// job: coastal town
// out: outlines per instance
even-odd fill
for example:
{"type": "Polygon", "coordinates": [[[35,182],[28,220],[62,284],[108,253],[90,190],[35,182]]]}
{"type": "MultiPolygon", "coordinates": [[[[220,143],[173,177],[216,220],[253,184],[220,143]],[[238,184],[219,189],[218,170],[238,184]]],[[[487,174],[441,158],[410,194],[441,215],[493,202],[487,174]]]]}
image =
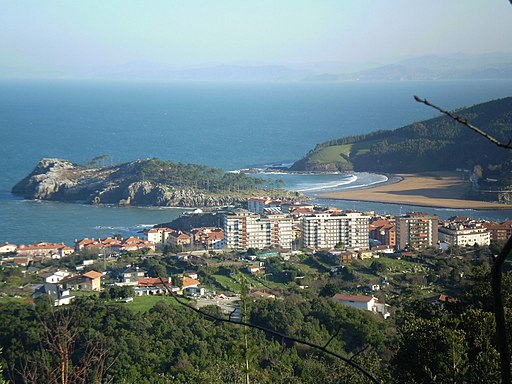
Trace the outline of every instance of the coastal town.
{"type": "MultiPolygon", "coordinates": [[[[249,283],[249,295],[268,299],[282,296],[289,289],[323,288],[319,284],[329,284],[333,278],[345,276],[345,281],[331,299],[347,305],[370,310],[388,319],[392,311],[388,302],[393,303],[393,295],[382,294],[390,284],[396,284],[391,275],[427,276],[433,273],[419,261],[426,252],[448,260],[455,256],[462,261],[464,254],[485,254],[491,244],[500,244],[512,234],[512,221],[500,223],[455,216],[445,220],[419,211],[398,216],[380,215],[375,212],[344,211],[338,208],[317,206],[308,202],[296,202],[266,197],[248,198],[245,205],[215,209],[207,213],[197,210],[182,217],[185,223],[206,215],[218,225],[184,228],[158,226],[145,230],[137,236],[123,237],[119,235],[100,239],[78,238],[73,247],[60,243],[39,242],[29,245],[5,243],[0,245],[3,286],[1,296],[31,301],[47,295],[55,306],[69,304],[78,295],[97,292],[116,292],[125,304],[143,296],[165,296],[177,294],[192,298],[203,305],[217,304],[228,296],[240,297],[242,275],[249,283]],[[359,279],[347,278],[347,273],[363,269],[373,270],[374,276],[368,277],[368,273],[361,273],[359,279]]],[[[440,291],[438,286],[425,284],[424,297],[445,297],[449,290],[440,291]]],[[[237,305],[237,300],[228,300],[226,311],[237,305]]],[[[460,269],[458,277],[463,278],[464,272],[460,269]]]]}

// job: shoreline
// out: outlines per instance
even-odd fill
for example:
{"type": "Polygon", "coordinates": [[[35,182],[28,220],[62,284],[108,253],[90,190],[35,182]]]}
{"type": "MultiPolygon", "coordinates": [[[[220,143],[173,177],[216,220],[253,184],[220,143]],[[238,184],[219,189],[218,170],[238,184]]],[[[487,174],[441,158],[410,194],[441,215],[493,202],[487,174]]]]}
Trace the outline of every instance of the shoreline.
{"type": "Polygon", "coordinates": [[[512,210],[512,206],[498,203],[467,199],[465,196],[468,190],[469,182],[461,179],[459,173],[447,171],[434,171],[414,174],[404,174],[388,175],[389,181],[365,188],[316,194],[319,198],[339,200],[355,201],[426,207],[483,210],[512,210]]]}

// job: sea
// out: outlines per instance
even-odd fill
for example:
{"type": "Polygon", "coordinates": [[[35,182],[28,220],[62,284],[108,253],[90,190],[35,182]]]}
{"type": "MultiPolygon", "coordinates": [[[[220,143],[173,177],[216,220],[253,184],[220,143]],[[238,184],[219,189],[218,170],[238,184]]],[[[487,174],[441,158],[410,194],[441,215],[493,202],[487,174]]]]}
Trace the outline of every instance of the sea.
{"type": "MultiPolygon", "coordinates": [[[[31,172],[42,157],[57,157],[83,164],[100,155],[108,155],[102,161],[107,165],[145,158],[150,158],[203,164],[231,171],[247,168],[289,164],[302,157],[318,143],[345,136],[362,134],[381,129],[395,129],[413,122],[437,116],[435,111],[413,100],[413,95],[424,97],[448,109],[457,109],[493,99],[511,96],[512,82],[503,80],[310,83],[159,83],[58,80],[54,81],[2,80],[0,84],[0,140],[2,152],[0,159],[0,242],[26,244],[40,241],[63,242],[71,246],[75,239],[104,237],[115,234],[134,235],[155,224],[170,221],[188,210],[180,208],[95,206],[44,201],[30,201],[10,194],[12,186],[31,172]]],[[[265,177],[284,179],[286,188],[315,196],[321,192],[366,186],[385,181],[385,176],[366,173],[350,174],[310,175],[272,174],[265,177]]],[[[365,202],[316,199],[316,203],[348,209],[396,214],[419,210],[437,214],[442,218],[457,215],[500,221],[512,219],[512,211],[480,211],[432,208],[365,202]]]]}

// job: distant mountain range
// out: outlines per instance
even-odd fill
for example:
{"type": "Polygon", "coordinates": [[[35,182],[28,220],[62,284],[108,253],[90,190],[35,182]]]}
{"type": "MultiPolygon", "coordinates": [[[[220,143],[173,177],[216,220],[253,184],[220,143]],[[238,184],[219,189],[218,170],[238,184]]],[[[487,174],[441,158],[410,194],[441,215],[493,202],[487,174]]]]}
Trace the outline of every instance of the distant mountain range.
{"type": "Polygon", "coordinates": [[[219,81],[228,82],[232,81],[271,82],[318,82],[363,81],[429,80],[472,79],[512,79],[512,53],[495,53],[479,55],[457,54],[442,56],[425,56],[408,59],[385,65],[363,63],[359,64],[336,63],[276,64],[248,63],[234,64],[212,63],[199,66],[175,69],[161,64],[138,62],[116,67],[104,68],[89,75],[94,78],[154,80],[159,79],[167,81],[219,81]]]}
{"type": "Polygon", "coordinates": [[[0,78],[51,78],[125,80],[182,82],[316,82],[432,80],[477,79],[512,79],[512,53],[467,54],[458,53],[447,55],[433,55],[410,58],[385,64],[379,63],[320,62],[302,63],[275,63],[245,62],[232,64],[218,63],[209,63],[197,66],[179,67],[167,64],[139,61],[116,66],[93,68],[82,68],[71,71],[51,71],[37,70],[26,67],[22,68],[10,67],[0,65],[0,78]]]}

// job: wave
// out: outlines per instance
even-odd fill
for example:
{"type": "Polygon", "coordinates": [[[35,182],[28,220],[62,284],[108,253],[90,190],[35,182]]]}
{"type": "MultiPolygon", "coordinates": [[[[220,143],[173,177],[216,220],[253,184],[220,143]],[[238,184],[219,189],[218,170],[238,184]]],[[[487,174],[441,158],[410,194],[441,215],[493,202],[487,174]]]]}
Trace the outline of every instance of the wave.
{"type": "Polygon", "coordinates": [[[390,179],[386,176],[382,175],[381,174],[382,178],[381,180],[377,180],[370,182],[362,184],[352,186],[348,186],[345,188],[343,189],[350,189],[361,188],[361,189],[369,187],[373,185],[387,182],[390,179]]]}
{"type": "Polygon", "coordinates": [[[341,181],[330,182],[324,183],[312,184],[308,187],[306,188],[300,187],[302,188],[295,188],[296,191],[301,192],[309,192],[322,190],[329,189],[338,188],[344,186],[348,184],[352,184],[358,180],[358,176],[356,175],[351,175],[348,178],[341,181]]]}
{"type": "Polygon", "coordinates": [[[467,208],[435,208],[434,206],[433,210],[436,211],[446,211],[451,212],[449,211],[460,212],[472,211],[476,211],[478,210],[467,208]]]}
{"type": "Polygon", "coordinates": [[[95,231],[96,230],[110,230],[119,232],[132,233],[137,233],[145,229],[153,228],[155,224],[135,224],[137,225],[129,226],[130,227],[124,226],[104,226],[100,225],[94,226],[95,231]]]}

